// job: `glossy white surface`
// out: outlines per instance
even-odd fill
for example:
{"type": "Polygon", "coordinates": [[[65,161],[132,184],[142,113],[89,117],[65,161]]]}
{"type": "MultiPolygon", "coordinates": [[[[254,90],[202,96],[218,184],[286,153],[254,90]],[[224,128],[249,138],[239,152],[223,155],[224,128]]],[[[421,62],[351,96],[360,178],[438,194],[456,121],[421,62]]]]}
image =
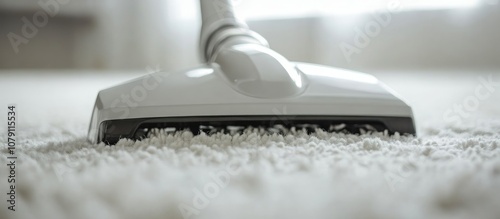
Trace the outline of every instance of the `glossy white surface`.
{"type": "Polygon", "coordinates": [[[214,67],[219,68],[226,81],[237,91],[248,96],[260,98],[281,98],[292,97],[298,95],[304,91],[307,85],[302,74],[296,69],[294,64],[291,63],[285,58],[276,52],[264,46],[256,44],[235,44],[237,45],[222,48],[216,55],[214,67]]]}
{"type": "Polygon", "coordinates": [[[97,118],[99,123],[106,120],[137,118],[200,116],[247,115],[323,115],[368,116],[399,116],[412,117],[412,111],[409,106],[384,88],[382,84],[372,76],[340,69],[303,63],[294,63],[304,76],[304,80],[308,81],[307,86],[302,93],[292,97],[282,98],[258,98],[245,95],[229,85],[220,69],[207,66],[177,73],[157,73],[145,76],[99,92],[97,104],[98,110],[97,118]]]}

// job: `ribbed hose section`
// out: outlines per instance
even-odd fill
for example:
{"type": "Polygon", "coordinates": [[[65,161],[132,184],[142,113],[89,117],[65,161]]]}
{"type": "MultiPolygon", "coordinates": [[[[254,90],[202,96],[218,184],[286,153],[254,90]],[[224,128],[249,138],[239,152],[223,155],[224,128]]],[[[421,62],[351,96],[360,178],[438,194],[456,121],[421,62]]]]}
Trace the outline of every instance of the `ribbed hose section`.
{"type": "Polygon", "coordinates": [[[204,61],[209,62],[214,48],[208,48],[219,44],[219,42],[226,39],[220,39],[220,37],[227,37],[227,35],[216,34],[220,32],[220,31],[234,28],[235,29],[240,29],[239,33],[240,32],[246,32],[240,30],[243,29],[249,30],[247,24],[243,21],[237,18],[235,14],[233,5],[232,0],[200,0],[200,5],[202,17],[202,27],[200,39],[200,52],[204,61]]]}

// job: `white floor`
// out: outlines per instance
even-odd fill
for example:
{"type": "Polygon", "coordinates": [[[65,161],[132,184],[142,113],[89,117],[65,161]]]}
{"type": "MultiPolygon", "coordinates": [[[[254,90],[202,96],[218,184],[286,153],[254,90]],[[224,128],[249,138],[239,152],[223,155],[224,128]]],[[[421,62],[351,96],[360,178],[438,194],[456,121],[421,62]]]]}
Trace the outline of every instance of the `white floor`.
{"type": "MultiPolygon", "coordinates": [[[[397,136],[389,137],[378,134],[367,136],[349,136],[338,134],[318,133],[313,135],[279,136],[265,136],[250,134],[234,137],[222,135],[212,136],[193,136],[189,133],[181,133],[175,136],[160,135],[139,143],[123,141],[114,147],[88,144],[85,137],[92,107],[98,90],[134,77],[141,73],[120,74],[89,72],[32,72],[12,71],[0,73],[0,125],[6,122],[6,105],[16,103],[18,110],[18,145],[17,199],[16,212],[9,212],[5,201],[0,202],[0,218],[182,218],[191,214],[191,218],[497,218],[500,213],[500,93],[500,74],[493,72],[396,72],[374,73],[383,81],[397,91],[413,106],[419,134],[418,138],[397,136]],[[464,105],[465,111],[461,113],[455,111],[455,104],[464,105]],[[483,85],[490,76],[497,84],[483,85]]],[[[0,190],[4,201],[7,187],[7,168],[0,168],[0,190]]],[[[0,143],[6,144],[5,125],[0,127],[0,143]]],[[[1,165],[7,164],[6,150],[2,148],[1,165]]]]}

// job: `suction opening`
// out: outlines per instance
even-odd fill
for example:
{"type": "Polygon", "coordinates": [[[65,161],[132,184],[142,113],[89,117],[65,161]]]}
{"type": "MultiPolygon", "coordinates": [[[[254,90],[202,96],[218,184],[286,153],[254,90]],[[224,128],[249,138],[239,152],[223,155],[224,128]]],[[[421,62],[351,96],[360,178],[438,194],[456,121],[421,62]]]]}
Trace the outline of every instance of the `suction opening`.
{"type": "Polygon", "coordinates": [[[412,119],[404,117],[342,117],[320,116],[227,116],[223,117],[181,117],[138,119],[116,120],[102,122],[99,135],[99,140],[111,145],[116,144],[120,139],[125,138],[136,140],[140,140],[149,136],[155,130],[161,130],[166,133],[172,133],[179,131],[188,130],[195,134],[205,133],[209,135],[220,132],[235,135],[233,134],[242,133],[249,129],[258,129],[260,133],[275,134],[282,134],[293,133],[297,131],[304,131],[308,133],[312,133],[319,129],[329,132],[336,132],[354,134],[362,134],[372,132],[382,132],[386,130],[392,135],[397,132],[404,134],[410,134],[414,135],[415,131],[412,119]]]}

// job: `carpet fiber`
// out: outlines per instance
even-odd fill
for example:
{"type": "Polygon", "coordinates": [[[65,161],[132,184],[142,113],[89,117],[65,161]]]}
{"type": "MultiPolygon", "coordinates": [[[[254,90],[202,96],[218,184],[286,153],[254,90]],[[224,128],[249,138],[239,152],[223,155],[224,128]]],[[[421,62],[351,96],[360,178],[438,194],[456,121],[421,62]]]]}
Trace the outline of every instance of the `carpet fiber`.
{"type": "MultiPolygon", "coordinates": [[[[475,88],[483,85],[478,74],[454,73],[455,80],[449,81],[450,73],[432,74],[378,74],[380,78],[400,93],[414,107],[419,133],[419,137],[389,136],[379,133],[358,136],[320,132],[309,135],[302,133],[287,136],[263,135],[253,132],[232,136],[222,134],[193,136],[189,131],[170,135],[161,132],[141,142],[123,140],[113,147],[89,144],[85,139],[93,103],[98,90],[135,76],[137,74],[111,74],[101,75],[85,72],[60,75],[46,72],[5,72],[0,75],[0,124],[7,124],[7,104],[16,104],[18,109],[16,185],[16,212],[8,211],[7,192],[8,185],[7,148],[1,148],[0,190],[2,194],[0,218],[74,218],[117,218],[379,218],[499,218],[500,211],[500,91],[491,90],[487,99],[480,99],[478,108],[459,116],[458,124],[451,121],[446,114],[454,105],[465,103],[475,95],[475,88]]],[[[7,145],[6,126],[1,125],[0,143],[7,145]]],[[[500,82],[500,74],[492,77],[500,82]]],[[[481,77],[492,76],[485,73],[481,77]]]]}

